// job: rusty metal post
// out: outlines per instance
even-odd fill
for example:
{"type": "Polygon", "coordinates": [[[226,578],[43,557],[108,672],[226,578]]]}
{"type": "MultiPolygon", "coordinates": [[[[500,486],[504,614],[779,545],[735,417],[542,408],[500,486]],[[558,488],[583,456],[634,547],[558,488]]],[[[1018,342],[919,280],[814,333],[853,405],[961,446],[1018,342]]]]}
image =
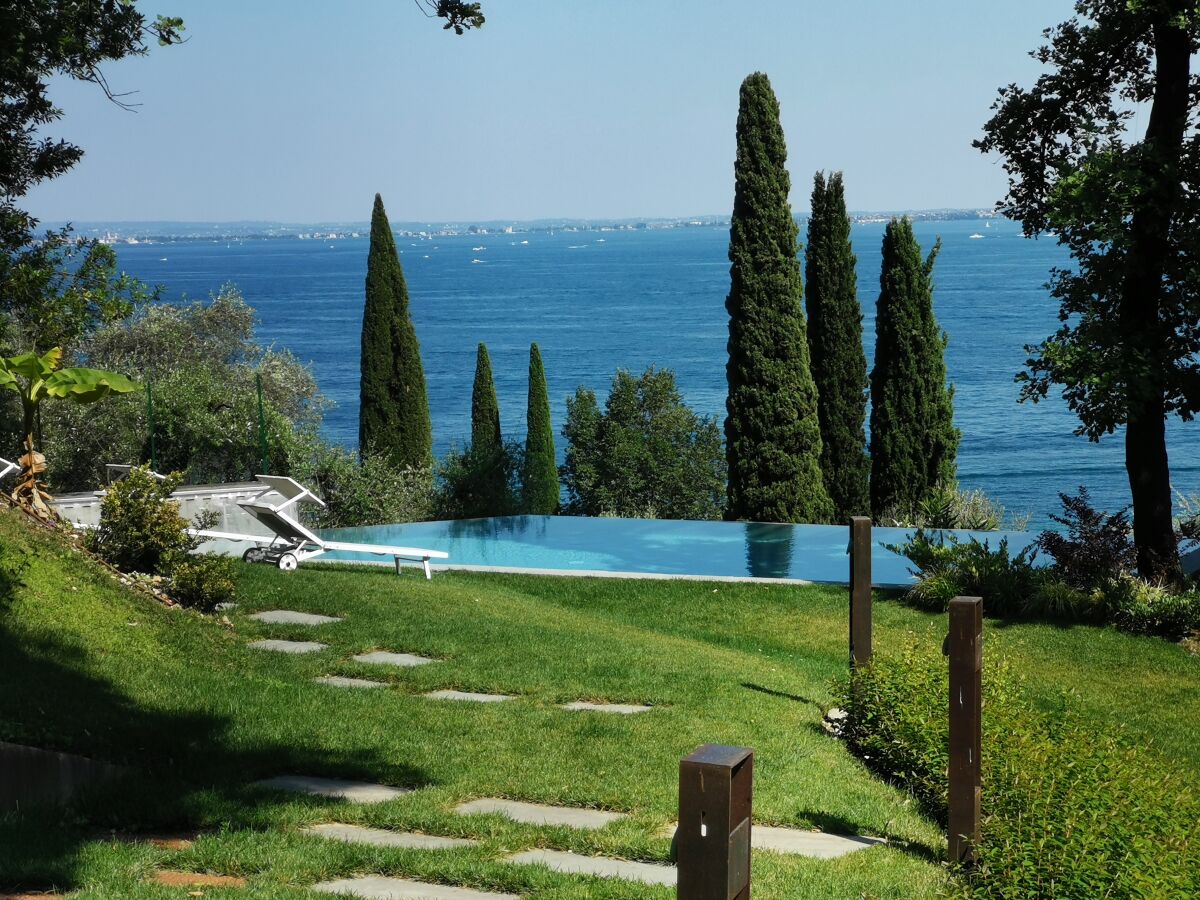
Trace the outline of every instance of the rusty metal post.
{"type": "Polygon", "coordinates": [[[869,663],[872,655],[872,561],[871,557],[872,541],[872,523],[869,517],[852,517],[850,524],[850,622],[849,633],[851,666],[855,667],[869,663]]]}
{"type": "Polygon", "coordinates": [[[749,900],[753,764],[752,749],[717,745],[703,745],[680,762],[679,823],[677,834],[677,900],[749,900]]]}
{"type": "Polygon", "coordinates": [[[949,682],[948,857],[951,864],[973,862],[980,831],[981,767],[982,613],[982,600],[978,597],[956,597],[949,602],[949,633],[945,649],[949,659],[949,682]]]}

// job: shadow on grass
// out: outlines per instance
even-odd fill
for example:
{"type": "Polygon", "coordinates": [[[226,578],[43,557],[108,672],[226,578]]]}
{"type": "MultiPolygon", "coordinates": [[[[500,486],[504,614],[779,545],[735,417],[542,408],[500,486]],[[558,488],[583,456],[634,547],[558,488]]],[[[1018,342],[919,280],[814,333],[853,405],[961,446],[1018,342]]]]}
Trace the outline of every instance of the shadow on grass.
{"type": "MultiPolygon", "coordinates": [[[[259,778],[288,773],[367,780],[401,786],[419,786],[430,782],[423,772],[383,759],[375,749],[339,752],[275,742],[247,743],[231,736],[231,717],[208,711],[175,712],[143,707],[111,683],[87,671],[88,655],[83,648],[65,643],[47,633],[14,632],[4,614],[16,584],[0,582],[0,739],[36,747],[69,752],[129,767],[133,771],[107,784],[79,792],[68,806],[0,811],[0,890],[62,890],[77,887],[84,845],[96,839],[97,832],[179,829],[218,825],[239,828],[266,827],[267,810],[281,802],[297,802],[294,797],[250,787],[259,778]]],[[[327,804],[324,798],[302,798],[301,803],[327,804]]]]}
{"type": "Polygon", "coordinates": [[[771,696],[813,706],[819,712],[823,713],[824,711],[819,703],[813,699],[772,689],[752,683],[745,682],[740,685],[745,689],[771,696]]]}

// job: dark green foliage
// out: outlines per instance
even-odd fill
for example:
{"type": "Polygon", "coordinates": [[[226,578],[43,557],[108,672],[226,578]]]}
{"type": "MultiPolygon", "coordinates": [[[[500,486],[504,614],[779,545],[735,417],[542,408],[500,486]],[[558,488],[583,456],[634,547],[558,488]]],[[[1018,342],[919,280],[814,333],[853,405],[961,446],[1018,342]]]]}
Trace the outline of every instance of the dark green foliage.
{"type": "Polygon", "coordinates": [[[1177,640],[1200,632],[1200,590],[1180,592],[1147,582],[1128,574],[1121,574],[1103,583],[1098,592],[1108,618],[1116,627],[1134,634],[1156,635],[1172,640],[1177,640]]]}
{"type": "Polygon", "coordinates": [[[1076,496],[1059,493],[1063,509],[1063,515],[1050,514],[1051,519],[1067,528],[1067,535],[1054,531],[1043,531],[1037,539],[1037,547],[1054,559],[1056,572],[1063,581],[1079,590],[1092,590],[1108,580],[1133,570],[1136,560],[1126,508],[1109,516],[1093,508],[1088,489],[1081,485],[1076,496]]]}
{"type": "Polygon", "coordinates": [[[840,523],[869,512],[870,459],[866,451],[867,363],[863,346],[862,313],[857,294],[856,272],[841,172],[834,172],[827,178],[819,171],[814,177],[805,259],[805,293],[811,370],[817,393],[822,446],[821,465],[824,483],[834,507],[833,521],[840,523]]]}
{"type": "Polygon", "coordinates": [[[437,519],[466,519],[516,515],[521,509],[519,477],[523,449],[517,442],[493,448],[471,446],[464,451],[452,449],[437,463],[436,470],[437,484],[432,515],[437,519]]]}
{"type": "Polygon", "coordinates": [[[171,493],[179,486],[181,479],[177,473],[159,480],[145,466],[133,468],[125,478],[109,487],[102,500],[99,526],[87,534],[86,543],[89,549],[110,564],[123,571],[151,574],[165,574],[174,559],[195,547],[195,541],[185,531],[190,525],[180,514],[178,504],[170,499],[171,493]]]}
{"type": "Polygon", "coordinates": [[[568,511],[578,515],[681,519],[720,519],[725,482],[725,467],[719,427],[714,420],[700,417],[682,402],[672,371],[650,368],[639,379],[623,369],[616,373],[603,413],[599,408],[594,393],[581,387],[568,402],[568,412],[562,435],[568,440],[563,476],[569,498],[568,511]]]}
{"type": "Polygon", "coordinates": [[[161,46],[182,41],[183,20],[159,15],[151,21],[133,2],[93,2],[89,0],[12,0],[0,4],[0,129],[0,273],[0,283],[4,283],[4,261],[24,245],[31,243],[35,220],[15,204],[40,182],[57,177],[71,169],[84,153],[80,147],[45,134],[45,127],[63,117],[48,95],[51,79],[62,76],[96,83],[110,99],[116,99],[101,72],[107,62],[147,53],[147,38],[155,37],[161,46]]]}
{"type": "Polygon", "coordinates": [[[953,424],[953,388],[948,386],[944,352],[948,340],[937,324],[933,309],[932,267],[940,246],[940,239],[924,260],[909,219],[891,219],[884,236],[880,294],[877,307],[875,363],[871,376],[871,513],[878,521],[886,516],[899,519],[912,518],[931,493],[954,484],[959,433],[953,424]]]}
{"type": "Polygon", "coordinates": [[[524,456],[521,469],[522,505],[527,514],[552,515],[558,512],[561,497],[548,392],[542,360],[538,344],[531,344],[527,412],[527,433],[524,456]]]}
{"type": "MultiPolygon", "coordinates": [[[[1052,712],[1028,699],[1024,684],[1005,660],[990,653],[984,663],[982,834],[975,868],[957,871],[952,897],[1057,898],[1133,897],[1192,898],[1200,891],[1200,799],[1191,776],[1165,756],[1115,729],[1101,730],[1085,720],[1062,699],[1052,712]]],[[[897,657],[878,653],[871,665],[854,670],[838,701],[848,713],[842,733],[849,746],[874,770],[912,792],[926,812],[945,825],[947,814],[947,664],[939,652],[910,648],[897,657]]]]}
{"type": "Polygon", "coordinates": [[[502,448],[499,406],[493,379],[490,357],[484,343],[478,345],[476,366],[472,396],[472,448],[492,452],[502,448]]]}
{"type": "Polygon", "coordinates": [[[305,433],[305,439],[294,450],[290,464],[293,477],[314,489],[321,497],[326,506],[306,505],[303,510],[305,520],[318,527],[353,527],[423,521],[433,517],[434,499],[434,476],[431,470],[396,469],[383,455],[368,453],[365,457],[325,443],[311,433],[305,433]]]}
{"type": "Polygon", "coordinates": [[[381,197],[377,194],[374,201],[367,271],[361,345],[360,418],[359,443],[360,453],[381,452],[398,468],[428,469],[432,463],[432,430],[425,381],[417,337],[410,314],[408,293],[397,250],[381,197]]]}
{"type": "Polygon", "coordinates": [[[779,118],[779,106],[766,74],[749,75],[741,85],[737,132],[734,204],[730,235],[731,287],[725,306],[730,316],[727,372],[728,390],[725,432],[729,476],[727,516],[732,519],[783,522],[826,522],[835,513],[821,476],[822,445],[817,410],[817,393],[810,371],[797,242],[798,229],[791,212],[784,137],[779,118]]]}

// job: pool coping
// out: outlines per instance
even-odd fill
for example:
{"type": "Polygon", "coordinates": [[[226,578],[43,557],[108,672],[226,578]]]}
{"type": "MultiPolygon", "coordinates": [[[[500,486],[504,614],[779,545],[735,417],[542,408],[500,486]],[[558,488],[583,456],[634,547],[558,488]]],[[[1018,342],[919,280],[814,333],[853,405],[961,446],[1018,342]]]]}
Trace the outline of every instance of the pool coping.
{"type": "MultiPolygon", "coordinates": [[[[849,581],[829,581],[753,576],[699,575],[682,573],[642,572],[497,566],[449,563],[429,566],[433,572],[451,572],[455,571],[479,573],[568,577],[581,577],[638,580],[673,580],[726,583],[772,584],[797,586],[830,585],[848,586],[849,581]]],[[[337,565],[342,564],[392,567],[392,563],[370,560],[326,559],[311,560],[305,565],[337,565]]],[[[900,583],[875,582],[873,588],[891,590],[902,590],[911,587],[914,582],[900,583]]]]}

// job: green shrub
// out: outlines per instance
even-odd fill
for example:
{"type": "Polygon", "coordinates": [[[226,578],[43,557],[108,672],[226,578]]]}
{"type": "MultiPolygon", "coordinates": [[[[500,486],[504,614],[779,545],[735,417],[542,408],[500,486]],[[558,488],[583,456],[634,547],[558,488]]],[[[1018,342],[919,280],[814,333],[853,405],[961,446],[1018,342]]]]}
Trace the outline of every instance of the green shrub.
{"type": "Polygon", "coordinates": [[[1156,635],[1173,639],[1179,639],[1200,628],[1200,592],[1177,593],[1127,574],[1123,574],[1106,582],[1098,592],[1108,618],[1115,626],[1131,633],[1156,635]]]}
{"type": "Polygon", "coordinates": [[[1069,585],[1081,590],[1093,590],[1107,581],[1132,571],[1136,564],[1136,552],[1131,536],[1132,528],[1127,515],[1128,507],[1108,516],[1092,506],[1088,489],[1081,485],[1076,495],[1058,494],[1064,511],[1062,515],[1051,514],[1051,519],[1067,528],[1066,535],[1053,531],[1042,531],[1037,540],[1037,547],[1053,558],[1056,574],[1069,585]]]}
{"type": "Polygon", "coordinates": [[[941,529],[958,529],[978,531],[995,531],[1003,528],[1014,531],[1024,531],[1028,524],[1029,516],[1006,518],[1006,508],[981,490],[966,490],[955,484],[934,489],[918,506],[915,512],[907,515],[897,509],[886,510],[879,521],[894,527],[941,529]]]}
{"type": "MultiPolygon", "coordinates": [[[[984,671],[982,832],[976,867],[961,870],[951,893],[965,897],[1041,898],[1149,897],[1192,898],[1200,893],[1200,797],[1189,776],[1150,748],[1084,724],[1065,702],[1052,714],[1030,702],[1019,678],[1003,659],[987,656],[984,671]]],[[[925,811],[945,826],[947,813],[948,682],[946,661],[937,651],[909,648],[896,657],[879,655],[842,687],[840,701],[848,713],[841,735],[870,768],[913,793],[925,811]]]]}
{"type": "Polygon", "coordinates": [[[173,600],[183,606],[196,609],[203,612],[211,612],[219,604],[231,601],[235,597],[234,561],[227,557],[215,555],[187,555],[175,560],[171,568],[169,594],[173,600]]]}
{"type": "Polygon", "coordinates": [[[327,445],[314,434],[308,434],[294,452],[290,464],[292,476],[313,489],[327,505],[323,508],[308,503],[302,509],[305,520],[317,527],[356,527],[428,520],[433,516],[435,496],[433,472],[426,470],[402,470],[393,466],[384,454],[372,453],[361,458],[343,448],[327,445]]]}
{"type": "Polygon", "coordinates": [[[86,537],[86,546],[104,560],[124,572],[140,572],[150,574],[165,574],[170,560],[195,548],[195,541],[187,534],[188,522],[180,515],[178,504],[169,498],[180,484],[181,476],[177,473],[162,479],[156,478],[145,465],[131,469],[127,477],[111,485],[101,501],[99,526],[86,537]]]}
{"type": "Polygon", "coordinates": [[[436,466],[437,486],[434,503],[434,517],[438,519],[459,519],[493,517],[514,515],[521,510],[521,493],[518,474],[522,469],[523,445],[515,442],[504,445],[501,449],[469,447],[466,451],[451,449],[436,466]]]}
{"type": "Polygon", "coordinates": [[[956,596],[979,596],[984,598],[984,609],[989,615],[1006,616],[1019,614],[1037,606],[1036,598],[1045,579],[1044,573],[1032,564],[1037,552],[1030,547],[1010,556],[1008,538],[1001,538],[993,551],[989,542],[972,539],[962,543],[953,533],[932,535],[920,527],[907,544],[890,548],[908,557],[915,564],[919,582],[908,592],[907,599],[920,608],[938,611],[947,610],[949,600],[956,596]]]}

